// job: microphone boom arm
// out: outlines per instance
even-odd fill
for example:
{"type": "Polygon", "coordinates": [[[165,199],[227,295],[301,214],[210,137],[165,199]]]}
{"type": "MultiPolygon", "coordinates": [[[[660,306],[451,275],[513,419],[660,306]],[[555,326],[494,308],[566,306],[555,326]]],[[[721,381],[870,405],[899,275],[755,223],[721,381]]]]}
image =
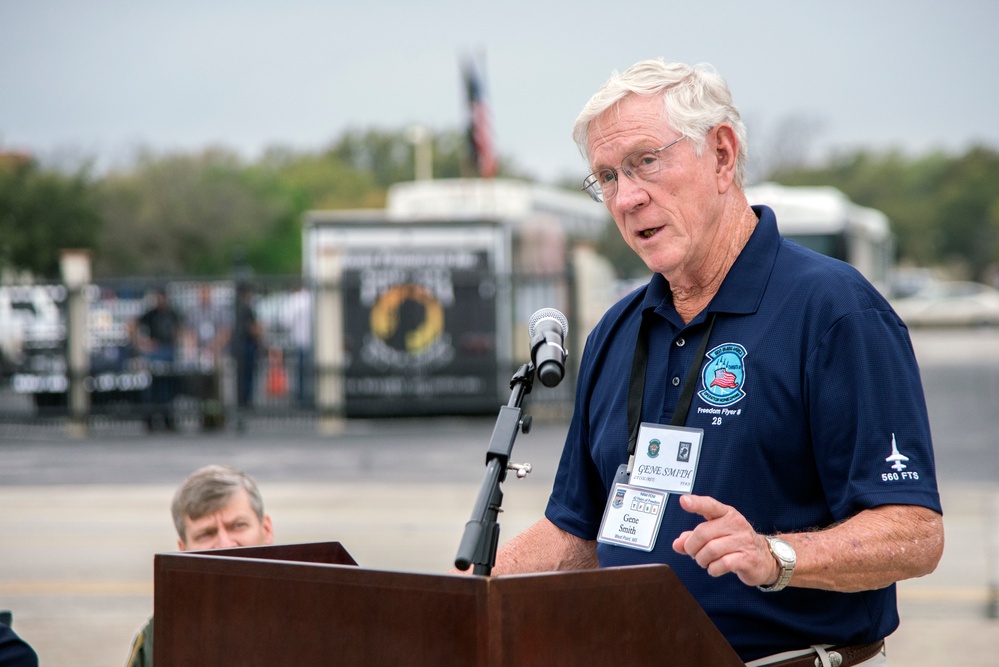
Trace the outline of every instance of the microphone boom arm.
{"type": "Polygon", "coordinates": [[[501,406],[491,437],[486,457],[486,472],[469,520],[466,524],[455,560],[455,567],[463,571],[474,565],[473,574],[489,576],[494,565],[499,539],[498,515],[501,510],[503,496],[500,484],[505,480],[515,440],[519,431],[526,433],[530,430],[531,418],[524,415],[521,407],[524,396],[532,390],[535,370],[533,363],[527,363],[520,367],[511,380],[511,395],[506,406],[501,406]]]}

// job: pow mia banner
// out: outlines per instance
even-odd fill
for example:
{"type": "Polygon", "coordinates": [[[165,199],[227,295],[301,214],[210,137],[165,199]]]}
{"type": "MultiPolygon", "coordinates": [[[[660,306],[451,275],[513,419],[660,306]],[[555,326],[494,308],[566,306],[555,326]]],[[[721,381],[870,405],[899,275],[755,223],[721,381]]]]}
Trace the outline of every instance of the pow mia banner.
{"type": "Polygon", "coordinates": [[[496,293],[495,276],[487,250],[471,248],[380,248],[352,248],[344,257],[343,278],[347,367],[345,375],[346,410],[351,415],[385,414],[406,415],[438,413],[454,414],[494,410],[497,405],[496,293]]]}

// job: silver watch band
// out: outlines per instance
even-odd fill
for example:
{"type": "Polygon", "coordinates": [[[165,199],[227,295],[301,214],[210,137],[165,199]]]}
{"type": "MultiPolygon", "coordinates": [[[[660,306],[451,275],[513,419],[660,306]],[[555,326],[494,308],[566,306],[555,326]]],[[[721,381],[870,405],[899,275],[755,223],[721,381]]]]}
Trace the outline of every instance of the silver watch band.
{"type": "Polygon", "coordinates": [[[778,565],[778,578],[773,584],[765,586],[757,586],[758,589],[764,592],[776,592],[785,588],[788,584],[793,574],[796,563],[796,555],[792,546],[783,540],[772,536],[764,536],[766,540],[771,553],[778,565]]]}

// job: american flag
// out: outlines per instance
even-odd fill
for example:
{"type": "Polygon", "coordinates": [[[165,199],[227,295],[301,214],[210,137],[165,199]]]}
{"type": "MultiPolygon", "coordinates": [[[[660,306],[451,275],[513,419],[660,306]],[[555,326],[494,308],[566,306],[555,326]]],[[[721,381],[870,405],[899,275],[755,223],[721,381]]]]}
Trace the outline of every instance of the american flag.
{"type": "Polygon", "coordinates": [[[471,157],[480,177],[489,178],[496,176],[498,165],[492,139],[492,130],[489,109],[485,101],[482,81],[477,68],[471,60],[466,60],[463,70],[469,110],[469,120],[468,135],[471,157]]]}
{"type": "Polygon", "coordinates": [[[737,376],[733,373],[727,370],[718,370],[715,374],[715,379],[711,382],[710,386],[716,386],[728,389],[734,389],[738,387],[737,380],[737,376]]]}

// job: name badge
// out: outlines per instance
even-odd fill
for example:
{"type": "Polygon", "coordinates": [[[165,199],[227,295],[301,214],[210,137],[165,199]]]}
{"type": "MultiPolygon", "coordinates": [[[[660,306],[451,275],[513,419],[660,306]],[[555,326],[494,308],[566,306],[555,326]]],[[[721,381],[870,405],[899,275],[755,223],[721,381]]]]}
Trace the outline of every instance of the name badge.
{"type": "Polygon", "coordinates": [[[690,428],[646,423],[641,423],[635,450],[635,461],[629,480],[631,484],[672,493],[692,493],[704,430],[690,428]]]}
{"type": "Polygon", "coordinates": [[[601,524],[597,541],[644,551],[651,551],[655,544],[668,498],[668,494],[657,490],[616,483],[611,491],[601,524]]]}

